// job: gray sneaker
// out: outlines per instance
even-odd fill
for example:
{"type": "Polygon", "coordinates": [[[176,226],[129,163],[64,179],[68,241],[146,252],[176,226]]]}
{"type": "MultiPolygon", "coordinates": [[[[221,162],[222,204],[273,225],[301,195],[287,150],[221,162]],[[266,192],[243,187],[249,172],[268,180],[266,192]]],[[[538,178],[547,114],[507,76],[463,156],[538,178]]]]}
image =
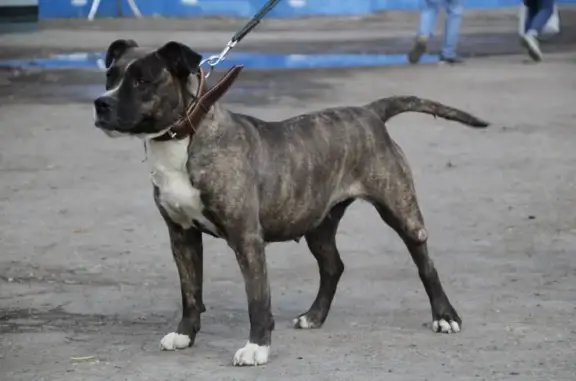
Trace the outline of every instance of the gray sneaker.
{"type": "Polygon", "coordinates": [[[529,56],[535,61],[538,62],[542,61],[543,56],[539,46],[539,43],[535,35],[530,34],[525,34],[521,36],[521,43],[528,51],[529,56]]]}
{"type": "Polygon", "coordinates": [[[414,45],[411,51],[409,52],[408,57],[409,62],[413,64],[418,63],[424,53],[426,52],[427,48],[428,38],[425,36],[418,36],[415,41],[414,45]]]}
{"type": "Polygon", "coordinates": [[[462,64],[465,62],[463,58],[459,56],[447,57],[440,55],[439,60],[440,63],[445,63],[453,65],[462,64]]]}

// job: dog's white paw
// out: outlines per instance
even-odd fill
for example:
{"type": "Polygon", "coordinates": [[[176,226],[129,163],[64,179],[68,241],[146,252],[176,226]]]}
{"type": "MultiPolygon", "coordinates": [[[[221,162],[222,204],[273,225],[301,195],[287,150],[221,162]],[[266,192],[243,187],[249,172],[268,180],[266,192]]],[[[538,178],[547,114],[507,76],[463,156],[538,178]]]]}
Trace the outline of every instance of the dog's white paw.
{"type": "Polygon", "coordinates": [[[445,319],[442,319],[438,320],[434,320],[432,326],[432,330],[437,333],[456,333],[460,332],[461,329],[459,323],[453,320],[447,321],[445,319]]]}
{"type": "Polygon", "coordinates": [[[172,351],[178,349],[183,349],[189,347],[191,341],[189,336],[176,333],[177,332],[171,332],[163,337],[160,343],[161,350],[172,351]]]}
{"type": "Polygon", "coordinates": [[[295,328],[300,329],[309,329],[316,328],[316,324],[308,319],[305,315],[302,315],[297,318],[293,319],[293,324],[295,328]]]}
{"type": "Polygon", "coordinates": [[[259,365],[266,364],[268,360],[270,348],[269,346],[260,346],[256,344],[248,342],[245,346],[237,351],[234,357],[233,362],[233,366],[259,365]]]}

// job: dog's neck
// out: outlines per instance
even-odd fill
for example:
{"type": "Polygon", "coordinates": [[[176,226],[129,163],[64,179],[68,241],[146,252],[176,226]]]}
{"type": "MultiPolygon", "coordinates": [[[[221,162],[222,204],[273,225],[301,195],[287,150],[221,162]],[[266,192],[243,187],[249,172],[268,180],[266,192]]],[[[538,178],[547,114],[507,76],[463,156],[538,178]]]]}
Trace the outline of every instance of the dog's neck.
{"type": "Polygon", "coordinates": [[[159,141],[151,140],[147,142],[147,157],[150,164],[152,173],[160,171],[162,172],[169,171],[184,172],[188,156],[189,137],[183,138],[185,139],[159,141]]]}
{"type": "Polygon", "coordinates": [[[190,84],[194,82],[189,78],[182,88],[183,103],[185,108],[177,121],[172,126],[168,128],[167,132],[159,137],[155,138],[156,141],[179,140],[192,137],[215,106],[217,102],[230,88],[235,81],[244,66],[234,66],[209,90],[205,85],[205,79],[203,70],[201,68],[195,75],[198,80],[195,95],[190,91],[190,84]]]}
{"type": "MultiPolygon", "coordinates": [[[[146,154],[146,160],[150,163],[152,172],[163,171],[185,171],[189,153],[189,146],[193,138],[193,134],[179,139],[173,139],[159,140],[155,138],[144,139],[146,154]]],[[[202,134],[203,131],[210,131],[218,128],[219,121],[227,120],[229,111],[217,103],[211,107],[206,116],[196,128],[198,134],[202,134]]]]}

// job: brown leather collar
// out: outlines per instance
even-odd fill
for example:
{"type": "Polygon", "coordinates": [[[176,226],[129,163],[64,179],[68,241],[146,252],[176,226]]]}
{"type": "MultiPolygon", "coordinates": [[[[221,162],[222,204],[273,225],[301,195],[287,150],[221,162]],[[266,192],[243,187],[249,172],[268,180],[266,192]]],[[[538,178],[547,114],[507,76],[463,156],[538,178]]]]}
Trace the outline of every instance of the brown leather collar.
{"type": "Polygon", "coordinates": [[[154,139],[156,141],[179,140],[193,135],[198,127],[212,107],[230,88],[237,78],[244,65],[235,65],[210,89],[206,92],[205,77],[204,72],[200,67],[196,75],[199,83],[196,95],[192,102],[185,111],[183,116],[176,122],[172,125],[166,133],[154,139]]]}

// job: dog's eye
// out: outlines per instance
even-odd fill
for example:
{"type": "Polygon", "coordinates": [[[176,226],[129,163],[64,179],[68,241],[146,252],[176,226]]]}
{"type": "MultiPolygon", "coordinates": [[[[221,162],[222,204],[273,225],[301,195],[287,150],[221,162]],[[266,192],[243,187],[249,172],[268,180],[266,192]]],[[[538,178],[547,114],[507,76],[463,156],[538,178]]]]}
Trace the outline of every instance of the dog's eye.
{"type": "Polygon", "coordinates": [[[135,79],[135,85],[138,87],[140,87],[150,82],[141,77],[135,79]]]}

